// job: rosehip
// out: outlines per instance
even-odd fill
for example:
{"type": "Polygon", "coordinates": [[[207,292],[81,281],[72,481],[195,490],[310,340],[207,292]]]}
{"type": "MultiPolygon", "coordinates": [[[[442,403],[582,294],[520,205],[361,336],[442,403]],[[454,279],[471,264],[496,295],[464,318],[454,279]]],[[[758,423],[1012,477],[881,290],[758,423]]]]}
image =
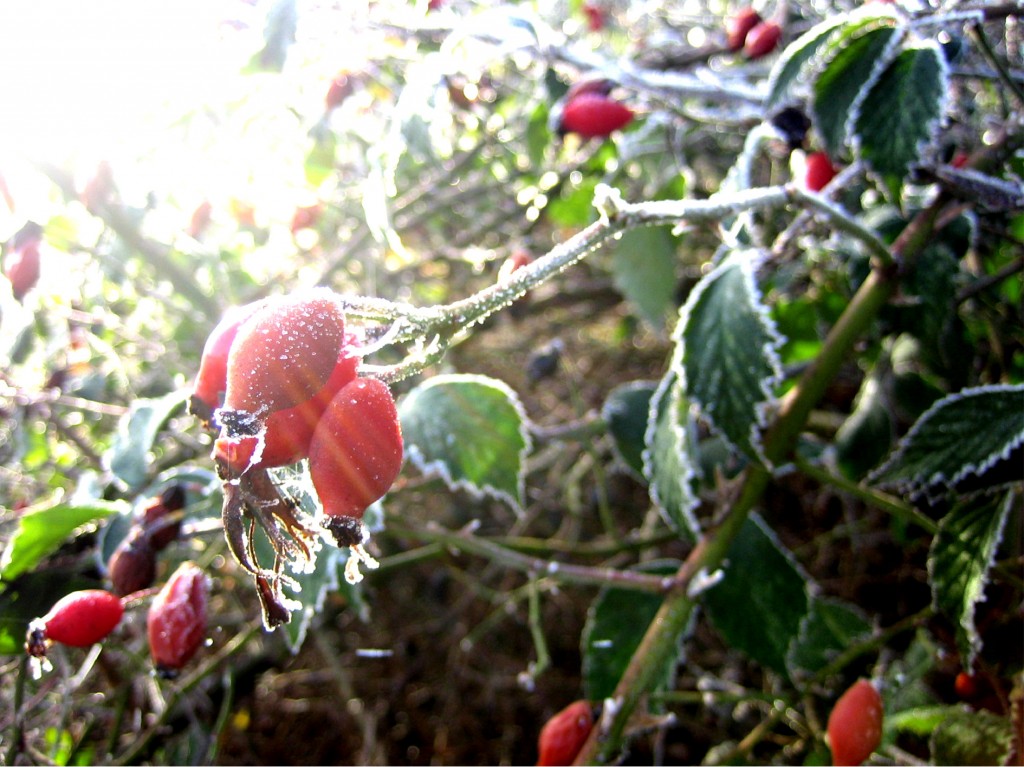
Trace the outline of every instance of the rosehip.
{"type": "Polygon", "coordinates": [[[354,91],[354,82],[347,72],[342,71],[337,73],[329,85],[325,97],[325,104],[327,111],[331,111],[341,105],[354,91]]]}
{"type": "Polygon", "coordinates": [[[200,237],[210,223],[212,214],[212,204],[208,201],[202,201],[195,209],[191,215],[187,231],[188,235],[194,239],[200,237]]]}
{"type": "Polygon", "coordinates": [[[726,24],[727,44],[729,51],[738,52],[743,48],[749,33],[752,29],[762,22],[762,18],[758,12],[751,7],[746,6],[727,19],[726,24]]]}
{"type": "Polygon", "coordinates": [[[142,523],[152,546],[156,551],[161,551],[176,539],[181,529],[181,519],[172,521],[167,519],[168,515],[180,511],[184,508],[186,499],[184,487],[180,484],[173,484],[164,489],[158,497],[151,500],[142,511],[142,523]]]}
{"type": "Polygon", "coordinates": [[[325,385],[336,365],[344,337],[344,321],[340,299],[328,289],[316,289],[270,301],[239,327],[228,356],[225,408],[264,418],[270,413],[296,406],[311,398],[325,385]]]}
{"type": "Polygon", "coordinates": [[[834,765],[861,765],[881,743],[883,712],[882,700],[879,692],[868,680],[859,679],[837,701],[829,717],[827,729],[834,765]]]}
{"type": "Polygon", "coordinates": [[[110,634],[120,622],[124,612],[120,598],[108,591],[92,589],[73,592],[60,599],[46,615],[31,622],[26,641],[26,651],[35,658],[44,656],[49,642],[57,642],[74,647],[87,647],[100,641],[110,634]]]}
{"type": "Polygon", "coordinates": [[[354,336],[348,335],[334,370],[327,382],[313,398],[294,407],[273,412],[264,421],[262,436],[221,436],[215,443],[214,456],[218,463],[228,467],[234,475],[239,475],[249,467],[258,468],[268,468],[289,465],[307,457],[312,436],[323,412],[340,389],[355,379],[359,358],[354,352],[358,344],[354,336]],[[253,461],[261,438],[264,446],[258,460],[253,461]]]}
{"type": "Polygon", "coordinates": [[[587,2],[581,7],[587,18],[587,25],[590,32],[599,32],[605,27],[605,12],[601,7],[591,2],[587,2]]]}
{"type": "Polygon", "coordinates": [[[296,208],[293,215],[290,226],[290,231],[294,234],[301,230],[314,227],[322,214],[323,210],[323,206],[318,204],[296,208]]]}
{"type": "Polygon", "coordinates": [[[557,713],[546,722],[540,733],[538,743],[539,755],[537,765],[571,765],[588,737],[594,723],[594,710],[587,701],[577,700],[557,713]]]}
{"type": "Polygon", "coordinates": [[[745,57],[752,60],[766,56],[776,49],[782,35],[782,30],[779,24],[773,21],[764,21],[753,27],[747,34],[743,49],[745,57]]]}
{"type": "Polygon", "coordinates": [[[960,671],[955,679],[954,686],[957,695],[963,700],[968,701],[972,701],[978,696],[980,688],[978,677],[965,671],[960,671]]]}
{"type": "Polygon", "coordinates": [[[309,462],[311,478],[324,509],[326,529],[333,534],[339,546],[356,545],[363,540],[361,519],[366,508],[384,495],[394,482],[401,468],[403,453],[402,434],[394,401],[387,386],[377,379],[357,379],[341,389],[329,404],[315,429],[309,450],[309,462]]]}
{"type": "Polygon", "coordinates": [[[805,185],[808,190],[817,192],[826,186],[838,172],[826,153],[818,151],[809,153],[806,158],[805,177],[805,185]]]}
{"type": "Polygon", "coordinates": [[[42,228],[34,222],[29,221],[11,239],[4,259],[3,270],[11,284],[13,297],[20,302],[24,297],[38,282],[40,275],[40,246],[42,238],[42,228]]]}
{"type": "Polygon", "coordinates": [[[635,114],[629,107],[600,93],[584,92],[566,101],[560,120],[559,129],[562,134],[575,133],[584,138],[606,137],[614,131],[626,127],[632,120],[635,114]]]}
{"type": "Polygon", "coordinates": [[[206,630],[207,618],[206,614],[208,582],[205,576],[198,566],[190,562],[183,562],[176,570],[152,602],[147,617],[147,631],[152,659],[159,674],[165,677],[173,677],[195,654],[203,642],[206,630]]]}
{"type": "Polygon", "coordinates": [[[136,528],[119,544],[108,563],[108,576],[115,594],[122,596],[136,592],[149,587],[156,577],[156,555],[149,538],[144,531],[136,528]]]}
{"type": "Polygon", "coordinates": [[[227,371],[229,352],[241,325],[267,302],[261,300],[238,307],[229,308],[221,320],[208,337],[203,350],[199,371],[197,375],[190,401],[190,411],[205,422],[209,422],[213,413],[220,405],[227,386],[227,371]]]}

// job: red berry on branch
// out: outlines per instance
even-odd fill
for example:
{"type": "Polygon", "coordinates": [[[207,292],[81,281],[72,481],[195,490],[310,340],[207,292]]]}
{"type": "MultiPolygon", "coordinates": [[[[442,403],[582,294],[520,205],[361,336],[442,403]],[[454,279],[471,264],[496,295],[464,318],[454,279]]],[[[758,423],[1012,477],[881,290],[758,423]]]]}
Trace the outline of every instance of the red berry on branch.
{"type": "Polygon", "coordinates": [[[301,230],[306,229],[313,228],[316,224],[323,212],[323,206],[319,204],[314,205],[299,207],[294,211],[290,226],[290,231],[294,234],[301,230]]]}
{"type": "Polygon", "coordinates": [[[325,96],[325,105],[328,112],[340,106],[354,91],[355,83],[353,78],[348,72],[342,71],[337,73],[330,83],[325,96]]]}
{"type": "Polygon", "coordinates": [[[545,723],[539,735],[538,746],[539,753],[537,766],[571,765],[589,736],[594,723],[594,714],[592,706],[586,701],[578,700],[558,712],[545,723]]]}
{"type": "Polygon", "coordinates": [[[562,134],[575,133],[584,138],[606,137],[614,131],[625,127],[633,120],[634,114],[629,107],[601,93],[595,92],[583,92],[567,100],[564,106],[559,125],[559,130],[562,134]]]}
{"type": "Polygon", "coordinates": [[[190,402],[190,411],[204,422],[210,422],[214,410],[221,406],[224,393],[227,387],[227,370],[229,353],[241,325],[258,310],[263,307],[265,301],[261,300],[241,306],[228,309],[221,320],[208,337],[202,353],[200,368],[196,378],[190,402]]]}
{"type": "Polygon", "coordinates": [[[202,201],[195,209],[191,215],[187,231],[190,237],[195,239],[201,236],[208,226],[211,220],[212,214],[212,204],[208,201],[202,201]]]}
{"type": "Polygon", "coordinates": [[[147,617],[147,631],[151,656],[158,673],[166,677],[173,677],[196,653],[204,640],[207,623],[207,599],[208,583],[205,575],[199,567],[190,562],[184,562],[176,570],[152,602],[147,617]]]}
{"type": "Polygon", "coordinates": [[[805,175],[804,183],[808,190],[817,192],[822,189],[837,175],[838,171],[826,153],[818,151],[809,153],[806,158],[805,175]]]}
{"type": "Polygon", "coordinates": [[[402,435],[395,403],[387,386],[377,379],[357,379],[341,389],[331,401],[315,429],[309,450],[309,463],[312,482],[323,506],[325,528],[333,534],[339,546],[358,545],[363,539],[361,520],[366,508],[384,495],[396,479],[401,467],[403,455],[402,435]]]}
{"type": "Polygon", "coordinates": [[[26,652],[35,657],[45,656],[48,643],[55,642],[74,647],[87,647],[100,641],[112,632],[120,622],[125,610],[119,597],[108,591],[93,589],[73,592],[60,599],[46,615],[33,621],[30,625],[26,643],[26,652]]]}
{"type": "Polygon", "coordinates": [[[181,526],[180,519],[168,519],[168,515],[172,515],[182,510],[185,506],[186,497],[184,485],[174,484],[165,488],[160,495],[149,502],[142,511],[142,524],[153,547],[157,551],[161,551],[176,539],[180,532],[181,526]]]}
{"type": "Polygon", "coordinates": [[[38,282],[40,275],[40,246],[42,242],[42,227],[29,220],[11,239],[5,249],[3,263],[3,272],[10,282],[13,296],[20,302],[24,297],[38,282]]]}
{"type": "Polygon", "coordinates": [[[271,300],[239,327],[228,356],[224,408],[263,418],[275,411],[296,406],[313,397],[327,382],[335,368],[344,338],[344,320],[340,298],[326,288],[309,291],[271,300]]]}
{"type": "Polygon", "coordinates": [[[766,56],[776,49],[782,36],[782,30],[779,24],[773,21],[764,21],[753,27],[747,34],[743,49],[745,57],[752,60],[766,56]]]}
{"type": "Polygon", "coordinates": [[[827,729],[834,765],[861,765],[881,743],[883,714],[882,700],[878,690],[868,680],[862,679],[854,683],[837,701],[829,717],[827,729]]]}
{"type": "Polygon", "coordinates": [[[737,52],[743,49],[748,35],[751,30],[762,22],[762,18],[758,12],[751,7],[747,6],[741,9],[727,19],[726,24],[727,46],[730,51],[737,52]]]}
{"type": "Polygon", "coordinates": [[[604,9],[595,3],[587,2],[583,4],[582,9],[587,18],[587,25],[590,32],[599,32],[604,29],[606,21],[604,9]]]}

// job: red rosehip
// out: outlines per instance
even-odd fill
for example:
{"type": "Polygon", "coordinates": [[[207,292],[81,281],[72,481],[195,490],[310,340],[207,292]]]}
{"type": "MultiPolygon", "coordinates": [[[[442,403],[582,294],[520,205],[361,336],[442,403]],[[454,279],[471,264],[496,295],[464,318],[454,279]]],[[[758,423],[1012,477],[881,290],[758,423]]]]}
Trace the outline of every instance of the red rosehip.
{"type": "Polygon", "coordinates": [[[335,368],[344,338],[344,319],[340,299],[328,289],[314,289],[270,301],[240,326],[228,355],[225,408],[263,418],[275,411],[296,406],[311,398],[325,385],[335,368]]]}
{"type": "Polygon", "coordinates": [[[594,710],[587,701],[577,700],[557,713],[546,722],[540,733],[538,743],[539,756],[537,766],[572,765],[581,748],[589,736],[594,723],[594,710]]]}
{"type": "Polygon", "coordinates": [[[588,29],[592,32],[599,32],[605,28],[605,14],[604,9],[594,3],[587,2],[583,4],[582,9],[587,18],[587,23],[588,29]]]}
{"type": "Polygon", "coordinates": [[[3,263],[3,272],[10,282],[14,298],[20,302],[24,297],[38,282],[40,275],[40,247],[42,240],[42,227],[31,221],[25,224],[11,239],[7,246],[3,263]]]}
{"type": "Polygon", "coordinates": [[[330,111],[340,106],[353,93],[355,84],[354,80],[348,72],[340,71],[333,78],[328,87],[325,97],[325,102],[326,110],[330,111]]]}
{"type": "Polygon", "coordinates": [[[115,595],[124,596],[150,587],[156,576],[156,556],[152,543],[143,530],[135,528],[118,546],[108,562],[108,575],[115,595]]]}
{"type": "Polygon", "coordinates": [[[561,117],[559,128],[561,133],[575,133],[584,138],[606,137],[614,131],[626,127],[632,120],[635,114],[629,107],[600,93],[592,92],[584,92],[566,101],[561,117]]]}
{"type": "Polygon", "coordinates": [[[955,168],[962,168],[966,166],[970,160],[970,156],[968,153],[961,151],[957,151],[953,156],[950,163],[955,168]]]}
{"type": "Polygon", "coordinates": [[[195,209],[191,215],[187,231],[188,235],[195,239],[201,236],[208,226],[211,220],[212,214],[212,204],[208,201],[202,201],[195,209]]]}
{"type": "Polygon", "coordinates": [[[323,212],[323,206],[319,204],[314,205],[299,207],[294,211],[290,226],[290,231],[294,234],[303,229],[313,228],[319,219],[323,212]]]}
{"type": "Polygon", "coordinates": [[[314,432],[309,449],[309,463],[312,482],[322,503],[325,517],[324,525],[334,536],[339,546],[359,544],[363,538],[360,520],[367,507],[384,495],[394,482],[401,468],[403,453],[402,435],[395,403],[387,386],[377,379],[357,379],[344,387],[337,393],[324,412],[314,432]]]}
{"type": "Polygon", "coordinates": [[[816,192],[822,189],[836,176],[838,171],[825,152],[816,151],[810,153],[806,156],[805,177],[804,181],[807,189],[816,192]]]}
{"type": "Polygon", "coordinates": [[[837,701],[829,717],[827,729],[834,765],[861,765],[881,743],[883,714],[882,700],[878,691],[868,680],[859,679],[837,701]]]}
{"type": "Polygon", "coordinates": [[[762,18],[758,12],[751,7],[747,6],[741,9],[727,19],[726,24],[727,46],[730,51],[737,52],[743,49],[748,35],[753,28],[762,23],[762,18]]]}
{"type": "Polygon", "coordinates": [[[980,688],[978,677],[965,671],[960,671],[955,679],[954,687],[957,694],[962,700],[971,701],[975,699],[979,694],[980,688]]]}
{"type": "Polygon", "coordinates": [[[199,372],[196,377],[190,402],[190,411],[205,422],[209,422],[214,411],[220,406],[227,387],[227,371],[229,352],[241,325],[259,309],[264,306],[265,301],[261,300],[238,307],[229,308],[210,334],[203,349],[199,372]]]}
{"type": "Polygon", "coordinates": [[[125,610],[119,597],[108,591],[93,589],[73,592],[60,599],[46,615],[33,621],[30,625],[26,643],[26,651],[35,658],[44,656],[49,642],[57,642],[74,647],[87,647],[100,641],[112,632],[120,622],[125,610]]]}
{"type": "Polygon", "coordinates": [[[743,49],[745,57],[752,60],[766,56],[776,49],[782,35],[782,30],[779,24],[773,21],[764,21],[753,27],[747,34],[743,49]]]}
{"type": "Polygon", "coordinates": [[[207,598],[208,582],[202,570],[194,563],[184,562],[177,569],[151,603],[147,618],[147,630],[151,655],[158,673],[166,677],[173,677],[195,654],[204,640],[207,622],[207,598]]]}
{"type": "Polygon", "coordinates": [[[219,464],[229,467],[234,475],[239,475],[248,468],[268,468],[289,465],[307,457],[313,433],[325,409],[340,389],[355,379],[359,358],[356,354],[357,342],[354,336],[348,335],[331,377],[314,397],[294,407],[273,412],[264,421],[261,436],[222,436],[215,441],[214,457],[219,464]],[[253,460],[262,438],[263,447],[258,460],[253,460]]]}

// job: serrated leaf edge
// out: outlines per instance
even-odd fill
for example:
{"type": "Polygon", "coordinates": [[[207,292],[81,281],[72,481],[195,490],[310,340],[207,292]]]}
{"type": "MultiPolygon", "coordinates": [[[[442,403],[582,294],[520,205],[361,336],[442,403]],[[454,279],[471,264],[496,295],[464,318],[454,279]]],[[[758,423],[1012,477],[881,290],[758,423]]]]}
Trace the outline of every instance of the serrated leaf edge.
{"type": "MultiPolygon", "coordinates": [[[[606,424],[609,419],[609,404],[613,395],[617,392],[638,390],[647,388],[653,385],[656,389],[652,394],[652,399],[659,383],[653,380],[634,380],[613,388],[604,399],[600,413],[601,418],[606,424]]],[[[627,462],[619,449],[617,440],[611,438],[611,445],[615,467],[624,473],[640,481],[646,481],[646,477],[642,473],[638,474],[627,462]]],[[[648,411],[648,425],[650,422],[650,411],[648,411]]],[[[646,443],[646,428],[645,430],[645,445],[646,443]]]]}
{"type": "Polygon", "coordinates": [[[406,457],[421,473],[440,477],[450,489],[463,489],[472,497],[477,499],[489,496],[507,502],[517,515],[525,514],[521,501],[525,498],[526,458],[532,449],[532,441],[530,433],[530,420],[517,393],[503,381],[479,374],[442,374],[433,377],[416,387],[415,391],[423,391],[447,383],[478,383],[500,391],[506,396],[520,418],[519,433],[523,441],[523,446],[518,453],[519,464],[516,480],[518,499],[507,492],[488,484],[480,486],[467,479],[454,480],[450,471],[442,460],[427,461],[420,450],[414,445],[409,444],[405,446],[406,457]]]}
{"type": "MultiPolygon", "coordinates": [[[[870,627],[872,623],[867,613],[862,610],[856,605],[834,597],[818,595],[816,582],[808,580],[809,599],[807,611],[801,620],[797,633],[791,640],[785,654],[785,662],[787,670],[791,678],[795,679],[802,674],[808,673],[806,669],[797,665],[794,657],[795,651],[806,641],[811,621],[813,605],[814,601],[837,604],[855,613],[870,627]]],[[[839,651],[826,651],[826,656],[836,657],[839,651]]],[[[872,632],[869,627],[868,633],[872,632]]]]}
{"type": "MultiPolygon", "coordinates": [[[[671,338],[677,347],[673,356],[672,367],[677,373],[684,391],[688,391],[684,365],[686,320],[691,314],[693,308],[712,283],[736,263],[739,267],[753,307],[768,337],[761,349],[772,370],[771,374],[762,378],[757,385],[764,398],[755,407],[755,418],[750,427],[749,440],[757,459],[767,466],[771,466],[765,454],[759,432],[767,423],[769,412],[775,401],[773,388],[782,379],[782,365],[777,350],[785,341],[763,300],[763,295],[756,283],[755,272],[765,258],[765,254],[755,248],[732,252],[696,285],[679,311],[679,320],[671,338]]],[[[717,424],[702,402],[693,397],[692,403],[713,428],[733,447],[739,449],[717,424]]]]}
{"type": "MultiPolygon", "coordinates": [[[[991,384],[968,388],[946,396],[932,404],[918,419],[901,439],[888,459],[868,476],[868,482],[874,483],[902,459],[908,446],[934,415],[952,403],[994,392],[1024,393],[1024,385],[1000,384],[991,384]]],[[[892,484],[903,492],[911,492],[917,489],[927,489],[941,484],[951,488],[971,474],[979,476],[1000,461],[1008,458],[1012,451],[1024,442],[1024,430],[998,452],[991,455],[979,464],[968,463],[951,478],[946,478],[942,472],[937,472],[924,479],[898,481],[892,484]]]]}
{"type": "MultiPolygon", "coordinates": [[[[970,670],[981,646],[981,638],[974,624],[976,605],[986,601],[985,591],[988,581],[988,576],[1002,540],[1005,527],[1014,498],[1014,493],[1008,492],[1002,502],[991,551],[987,554],[985,566],[977,598],[970,600],[966,610],[959,618],[958,624],[966,633],[969,645],[969,656],[963,660],[964,668],[970,670]]],[[[927,561],[927,574],[932,593],[932,608],[939,612],[938,597],[934,587],[936,576],[934,550],[943,531],[943,523],[950,518],[948,514],[940,524],[940,531],[932,540],[927,561]]]]}
{"type": "MultiPolygon", "coordinates": [[[[923,40],[904,48],[896,54],[888,57],[892,50],[891,44],[879,59],[879,64],[885,61],[885,67],[880,68],[876,64],[871,76],[852,105],[844,129],[851,142],[855,156],[861,156],[861,139],[856,130],[856,124],[859,119],[862,105],[884,71],[893,63],[900,53],[911,50],[931,50],[935,56],[944,81],[949,82],[949,66],[937,42],[933,40],[923,40]]],[[[926,126],[925,137],[914,144],[919,157],[925,157],[929,151],[934,149],[940,134],[940,129],[948,109],[950,95],[948,87],[943,89],[936,117],[926,126]]],[[[884,186],[885,180],[872,168],[870,163],[864,162],[868,175],[884,186]]],[[[902,47],[903,40],[900,35],[895,35],[894,39],[902,47]]]]}
{"type": "MultiPolygon", "coordinates": [[[[652,447],[657,430],[662,399],[666,396],[675,397],[681,394],[681,379],[671,365],[652,395],[648,413],[647,426],[644,437],[645,448],[642,452],[643,471],[649,487],[649,494],[654,504],[670,528],[675,529],[677,523],[669,516],[666,505],[660,496],[652,454],[652,447]]],[[[691,487],[691,483],[696,475],[691,454],[685,464],[685,474],[675,480],[683,489],[688,501],[680,510],[689,531],[698,542],[702,537],[701,525],[693,512],[699,502],[691,487]]],[[[685,432],[687,426],[672,424],[673,433],[682,444],[691,445],[691,440],[685,432]]],[[[669,401],[668,408],[678,403],[669,401]]]]}

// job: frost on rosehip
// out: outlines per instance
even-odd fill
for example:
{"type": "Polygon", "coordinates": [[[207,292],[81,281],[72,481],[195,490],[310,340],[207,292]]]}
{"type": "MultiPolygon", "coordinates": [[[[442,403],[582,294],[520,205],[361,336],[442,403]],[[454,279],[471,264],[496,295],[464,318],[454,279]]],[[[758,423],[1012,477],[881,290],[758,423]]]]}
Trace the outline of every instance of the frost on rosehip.
{"type": "Polygon", "coordinates": [[[176,570],[151,603],[147,618],[147,630],[151,656],[157,671],[162,677],[174,677],[195,654],[205,639],[207,621],[207,599],[208,583],[205,575],[198,566],[190,562],[184,562],[176,570]]]}
{"type": "Polygon", "coordinates": [[[112,632],[120,622],[124,612],[120,597],[110,592],[97,589],[75,591],[58,600],[46,615],[32,621],[29,625],[25,648],[29,655],[38,658],[45,656],[49,645],[54,642],[74,647],[87,647],[102,640],[112,632]]]}

